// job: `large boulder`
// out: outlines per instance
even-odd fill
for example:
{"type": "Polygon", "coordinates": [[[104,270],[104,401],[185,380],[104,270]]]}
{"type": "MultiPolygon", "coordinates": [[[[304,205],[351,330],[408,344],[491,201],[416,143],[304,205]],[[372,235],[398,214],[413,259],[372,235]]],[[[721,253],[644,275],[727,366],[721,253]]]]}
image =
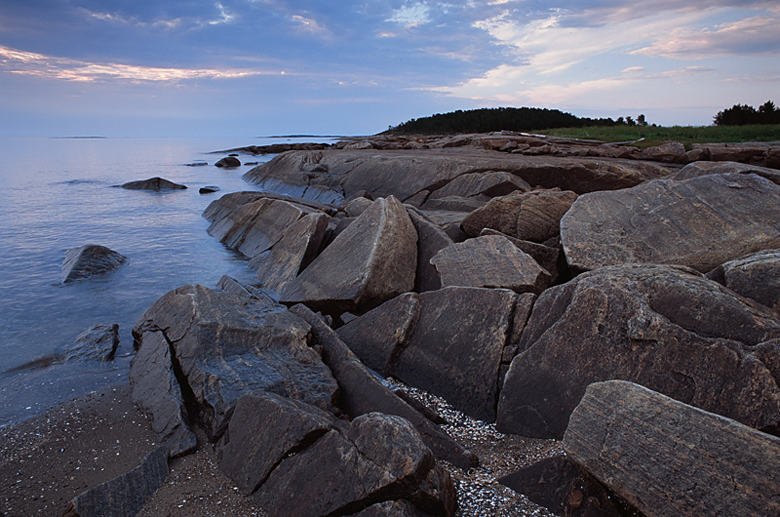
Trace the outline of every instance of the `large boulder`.
{"type": "Polygon", "coordinates": [[[760,250],[780,247],[780,229],[776,226],[780,215],[780,186],[754,174],[729,173],[703,176],[684,181],[658,180],[620,191],[591,193],[580,197],[561,220],[561,240],[569,265],[575,270],[590,270],[605,266],[626,263],[682,264],[706,272],[726,261],[760,250]]]}
{"type": "Polygon", "coordinates": [[[780,249],[772,249],[754,253],[741,258],[724,263],[707,273],[707,277],[718,282],[741,295],[754,300],[768,307],[780,312],[780,249]]]}
{"type": "Polygon", "coordinates": [[[780,439],[758,431],[727,418],[700,410],[635,384],[618,381],[591,384],[572,415],[562,443],[568,456],[647,516],[695,516],[712,515],[749,516],[780,514],[780,482],[777,473],[780,468],[780,439]]]}
{"type": "Polygon", "coordinates": [[[400,348],[396,364],[391,366],[390,373],[406,383],[441,396],[457,408],[475,418],[490,422],[494,420],[499,369],[510,326],[517,295],[510,290],[461,287],[451,287],[419,294],[420,317],[408,335],[408,342],[400,348]]]}
{"type": "Polygon", "coordinates": [[[771,427],[780,422],[780,391],[771,370],[753,352],[760,343],[780,336],[780,319],[776,313],[748,301],[688,268],[657,265],[626,265],[602,268],[582,275],[561,286],[550,288],[539,296],[519,344],[519,353],[513,360],[500,395],[497,424],[499,431],[536,437],[561,438],[570,415],[590,383],[611,379],[622,379],[641,384],[691,405],[729,417],[759,429],[771,427]]]}
{"type": "Polygon", "coordinates": [[[569,209],[577,198],[577,194],[571,191],[539,190],[537,191],[515,193],[493,199],[486,205],[468,215],[462,222],[463,229],[469,236],[476,237],[480,235],[484,228],[490,228],[518,239],[538,242],[542,242],[555,237],[559,234],[559,223],[562,217],[569,209]]]}
{"type": "Polygon", "coordinates": [[[66,253],[61,269],[61,278],[63,283],[65,283],[103,273],[116,269],[125,262],[126,257],[115,251],[103,246],[97,245],[85,245],[80,247],[69,249],[66,253]]]}
{"type": "Polygon", "coordinates": [[[504,236],[496,235],[487,235],[468,240],[462,243],[453,244],[443,249],[430,260],[440,274],[442,287],[455,286],[509,288],[519,293],[528,292],[539,293],[549,285],[552,276],[532,258],[518,248],[504,236]]]}
{"type": "Polygon", "coordinates": [[[186,185],[176,183],[166,179],[158,177],[154,177],[144,180],[138,180],[125,183],[121,185],[121,188],[135,190],[149,190],[153,191],[170,190],[180,190],[187,189],[186,185]]]}
{"type": "MultiPolygon", "coordinates": [[[[197,417],[211,438],[216,438],[239,397],[248,392],[269,391],[305,402],[324,409],[331,408],[338,388],[336,381],[317,353],[308,346],[309,324],[282,307],[267,301],[212,290],[199,285],[188,285],[169,292],[152,305],[136,323],[132,333],[141,341],[141,353],[148,345],[144,337],[151,332],[161,332],[165,340],[153,343],[158,347],[170,349],[170,359],[187,403],[196,408],[197,417]]],[[[156,381],[145,379],[155,373],[152,368],[141,368],[142,364],[134,364],[130,370],[138,385],[156,381]]]]}
{"type": "Polygon", "coordinates": [[[281,294],[281,302],[288,304],[303,303],[315,309],[335,313],[347,311],[354,312],[364,312],[399,294],[413,290],[417,256],[417,233],[404,206],[394,197],[378,199],[352,223],[294,280],[288,284],[281,294]]]}

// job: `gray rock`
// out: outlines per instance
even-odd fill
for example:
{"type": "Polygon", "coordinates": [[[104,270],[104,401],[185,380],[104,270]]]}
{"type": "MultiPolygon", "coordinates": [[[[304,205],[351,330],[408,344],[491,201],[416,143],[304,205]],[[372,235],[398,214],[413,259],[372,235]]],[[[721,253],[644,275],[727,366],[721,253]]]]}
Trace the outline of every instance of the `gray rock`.
{"type": "Polygon", "coordinates": [[[499,288],[511,289],[519,293],[529,292],[540,293],[550,284],[551,275],[545,270],[530,256],[519,249],[506,238],[498,235],[489,235],[467,240],[462,243],[453,244],[441,250],[430,261],[440,274],[442,287],[457,286],[499,288]]]}
{"type": "Polygon", "coordinates": [[[106,247],[97,245],[86,245],[76,248],[69,249],[66,253],[62,266],[62,271],[61,278],[63,283],[107,272],[115,269],[125,262],[126,257],[106,247]]]}
{"type": "Polygon", "coordinates": [[[146,502],[164,482],[168,475],[168,450],[164,447],[159,447],[146,455],[139,466],[120,476],[86,491],[74,498],[65,510],[64,517],[133,517],[141,510],[146,502]]]}
{"type": "Polygon", "coordinates": [[[668,179],[681,181],[697,177],[714,174],[735,173],[748,174],[752,173],[765,178],[777,184],[780,184],[780,171],[771,168],[734,162],[697,161],[689,164],[668,179]]]}
{"type": "Polygon", "coordinates": [[[350,312],[363,312],[413,288],[417,256],[417,233],[403,205],[393,196],[386,199],[378,199],[359,217],[351,224],[293,281],[282,291],[281,302],[288,304],[303,303],[315,309],[331,313],[350,312]]]}
{"type": "Polygon", "coordinates": [[[612,379],[620,379],[638,383],[694,406],[726,416],[760,429],[776,425],[780,420],[780,390],[771,371],[751,351],[760,343],[780,336],[780,319],[776,313],[748,302],[727,289],[687,268],[656,265],[627,265],[603,268],[581,275],[566,284],[548,289],[537,300],[500,394],[497,427],[500,431],[534,437],[561,438],[572,412],[590,383],[612,379]]]}
{"type": "Polygon", "coordinates": [[[569,209],[577,198],[576,194],[570,191],[539,190],[530,192],[515,193],[493,199],[484,207],[469,214],[462,222],[462,228],[470,236],[475,237],[480,235],[484,228],[490,228],[520,240],[542,242],[555,237],[559,234],[559,223],[562,217],[569,209]]]}
{"type": "MultiPolygon", "coordinates": [[[[199,412],[198,418],[212,439],[217,439],[241,394],[257,391],[268,391],[306,402],[323,409],[330,409],[338,388],[335,380],[316,352],[308,346],[309,324],[282,307],[268,302],[212,290],[199,285],[187,285],[169,292],[152,305],[137,321],[133,331],[136,338],[150,332],[162,331],[171,349],[171,360],[182,381],[187,380],[182,390],[199,412]]],[[[151,371],[132,367],[138,380],[153,375],[151,371]]]]}
{"type": "Polygon", "coordinates": [[[776,249],[762,251],[722,264],[709,272],[707,276],[741,295],[754,300],[780,313],[780,250],[776,249]]]}
{"type": "Polygon", "coordinates": [[[580,197],[561,221],[561,239],[568,263],[574,270],[585,270],[625,263],[681,264],[706,272],[727,261],[760,250],[780,247],[780,231],[776,223],[780,216],[780,186],[756,175],[731,173],[703,176],[684,181],[658,180],[620,191],[592,193],[580,197]]]}
{"type": "Polygon", "coordinates": [[[311,213],[300,218],[293,224],[283,230],[278,241],[268,250],[257,255],[250,261],[249,266],[257,272],[257,277],[265,288],[281,293],[284,289],[302,270],[306,268],[315,257],[321,246],[331,217],[321,213],[311,213]]]}
{"type": "Polygon", "coordinates": [[[422,292],[436,290],[441,287],[441,281],[439,273],[430,261],[439,251],[453,243],[452,239],[445,233],[443,229],[422,213],[412,208],[407,209],[418,235],[417,246],[417,266],[414,289],[417,292],[422,292]]]}
{"type": "Polygon", "coordinates": [[[96,361],[105,362],[113,359],[119,343],[118,323],[109,325],[94,325],[79,335],[73,344],[67,347],[64,354],[66,362],[77,362],[96,361]]]}
{"type": "Polygon", "coordinates": [[[429,198],[419,207],[423,210],[430,211],[436,210],[462,212],[469,213],[484,206],[488,202],[488,197],[471,197],[449,196],[447,197],[433,198],[429,198]]]}
{"type": "Polygon", "coordinates": [[[492,197],[503,196],[515,191],[528,191],[532,189],[528,183],[513,174],[505,172],[479,172],[475,173],[466,173],[455,178],[443,187],[432,192],[429,199],[445,198],[451,196],[466,197],[485,196],[492,197]]]}
{"type": "Polygon", "coordinates": [[[241,166],[241,162],[237,157],[233,156],[228,156],[218,160],[215,164],[215,166],[221,168],[235,168],[241,166]]]}
{"type": "Polygon", "coordinates": [[[541,244],[529,241],[517,239],[504,234],[496,230],[484,228],[479,236],[492,235],[500,235],[505,237],[520,250],[528,255],[532,258],[546,271],[551,275],[550,283],[553,283],[563,275],[568,274],[565,261],[565,257],[563,257],[559,239],[554,239],[541,244]]]}
{"type": "Polygon", "coordinates": [[[590,384],[580,404],[572,414],[563,442],[566,453],[589,472],[647,516],[691,516],[714,515],[747,516],[780,514],[780,482],[776,474],[780,466],[780,439],[757,431],[730,419],[700,410],[635,384],[619,381],[590,384]]]}
{"type": "Polygon", "coordinates": [[[425,517],[428,515],[415,507],[412,503],[402,500],[388,501],[375,504],[353,515],[352,517],[425,517]]]}
{"type": "Polygon", "coordinates": [[[159,177],[155,177],[144,180],[138,180],[125,183],[121,185],[121,188],[136,190],[149,190],[153,191],[170,190],[180,190],[187,189],[186,185],[178,184],[159,177]]]}
{"type": "Polygon", "coordinates": [[[221,189],[217,186],[204,186],[199,189],[199,193],[202,194],[207,194],[214,193],[220,190],[221,189]]]}
{"type": "Polygon", "coordinates": [[[496,399],[500,363],[510,326],[510,320],[517,296],[514,292],[504,289],[487,289],[460,287],[452,287],[420,294],[420,317],[395,365],[391,370],[393,376],[411,385],[441,396],[457,408],[475,418],[490,422],[495,419],[496,399]]]}

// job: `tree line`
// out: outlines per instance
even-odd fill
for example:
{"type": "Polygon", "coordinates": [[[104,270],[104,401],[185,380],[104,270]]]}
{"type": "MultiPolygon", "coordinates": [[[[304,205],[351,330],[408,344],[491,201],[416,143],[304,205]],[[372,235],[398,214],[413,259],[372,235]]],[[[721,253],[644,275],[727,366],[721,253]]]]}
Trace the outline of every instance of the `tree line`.
{"type": "Polygon", "coordinates": [[[720,126],[735,126],[759,124],[780,124],[780,109],[770,100],[762,105],[757,109],[751,106],[737,104],[716,114],[714,118],[715,125],[720,126]]]}
{"type": "Polygon", "coordinates": [[[464,111],[462,110],[410,120],[396,126],[390,126],[386,133],[395,134],[439,134],[484,133],[503,130],[519,132],[549,129],[574,127],[627,125],[632,126],[647,126],[644,114],[639,115],[635,121],[632,117],[620,117],[616,120],[609,118],[594,119],[585,117],[580,117],[554,109],[531,108],[527,107],[518,108],[500,107],[498,108],[484,108],[464,111]]]}

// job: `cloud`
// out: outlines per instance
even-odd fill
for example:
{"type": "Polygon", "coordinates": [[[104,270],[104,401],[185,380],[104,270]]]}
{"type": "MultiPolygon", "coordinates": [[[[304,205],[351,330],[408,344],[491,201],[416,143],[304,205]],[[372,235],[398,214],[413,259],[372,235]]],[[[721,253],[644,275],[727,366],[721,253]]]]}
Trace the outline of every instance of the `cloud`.
{"type": "Polygon", "coordinates": [[[780,50],[780,14],[778,15],[753,17],[719,25],[714,28],[707,28],[696,30],[686,27],[678,28],[664,38],[659,38],[650,45],[634,51],[631,53],[652,56],[660,56],[676,59],[700,59],[714,57],[777,54],[780,50]]]}
{"type": "Polygon", "coordinates": [[[310,33],[317,34],[329,34],[328,29],[319,24],[314,18],[308,17],[302,15],[296,14],[291,16],[291,19],[300,29],[310,33]]]}
{"type": "Polygon", "coordinates": [[[117,80],[133,82],[176,82],[197,79],[232,79],[260,75],[278,75],[279,71],[263,71],[243,69],[198,69],[151,67],[112,63],[93,63],[72,59],[48,56],[36,53],[17,50],[0,46],[0,72],[51,79],[80,82],[97,82],[111,80],[117,80]]]}
{"type": "Polygon", "coordinates": [[[218,18],[205,22],[209,25],[215,25],[226,24],[232,22],[236,17],[236,15],[229,13],[221,3],[217,2],[215,5],[219,12],[218,18]]]}
{"type": "Polygon", "coordinates": [[[398,23],[403,25],[408,28],[416,27],[427,23],[430,21],[429,16],[430,9],[424,4],[419,2],[414,4],[404,6],[399,9],[394,10],[391,15],[386,21],[398,23]]]}

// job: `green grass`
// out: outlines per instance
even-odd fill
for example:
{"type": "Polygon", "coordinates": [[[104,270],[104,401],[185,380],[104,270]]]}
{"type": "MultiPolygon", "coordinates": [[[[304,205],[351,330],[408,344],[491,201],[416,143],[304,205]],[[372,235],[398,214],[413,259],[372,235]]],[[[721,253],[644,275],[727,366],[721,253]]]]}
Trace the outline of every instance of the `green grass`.
{"type": "Polygon", "coordinates": [[[780,125],[748,125],[744,126],[674,126],[670,127],[634,126],[618,126],[612,127],[598,126],[578,128],[562,128],[536,131],[535,133],[563,137],[600,140],[607,142],[629,141],[644,138],[645,140],[636,144],[640,147],[647,147],[657,145],[671,140],[683,143],[689,150],[692,143],[728,143],[780,141],[780,125]]]}

